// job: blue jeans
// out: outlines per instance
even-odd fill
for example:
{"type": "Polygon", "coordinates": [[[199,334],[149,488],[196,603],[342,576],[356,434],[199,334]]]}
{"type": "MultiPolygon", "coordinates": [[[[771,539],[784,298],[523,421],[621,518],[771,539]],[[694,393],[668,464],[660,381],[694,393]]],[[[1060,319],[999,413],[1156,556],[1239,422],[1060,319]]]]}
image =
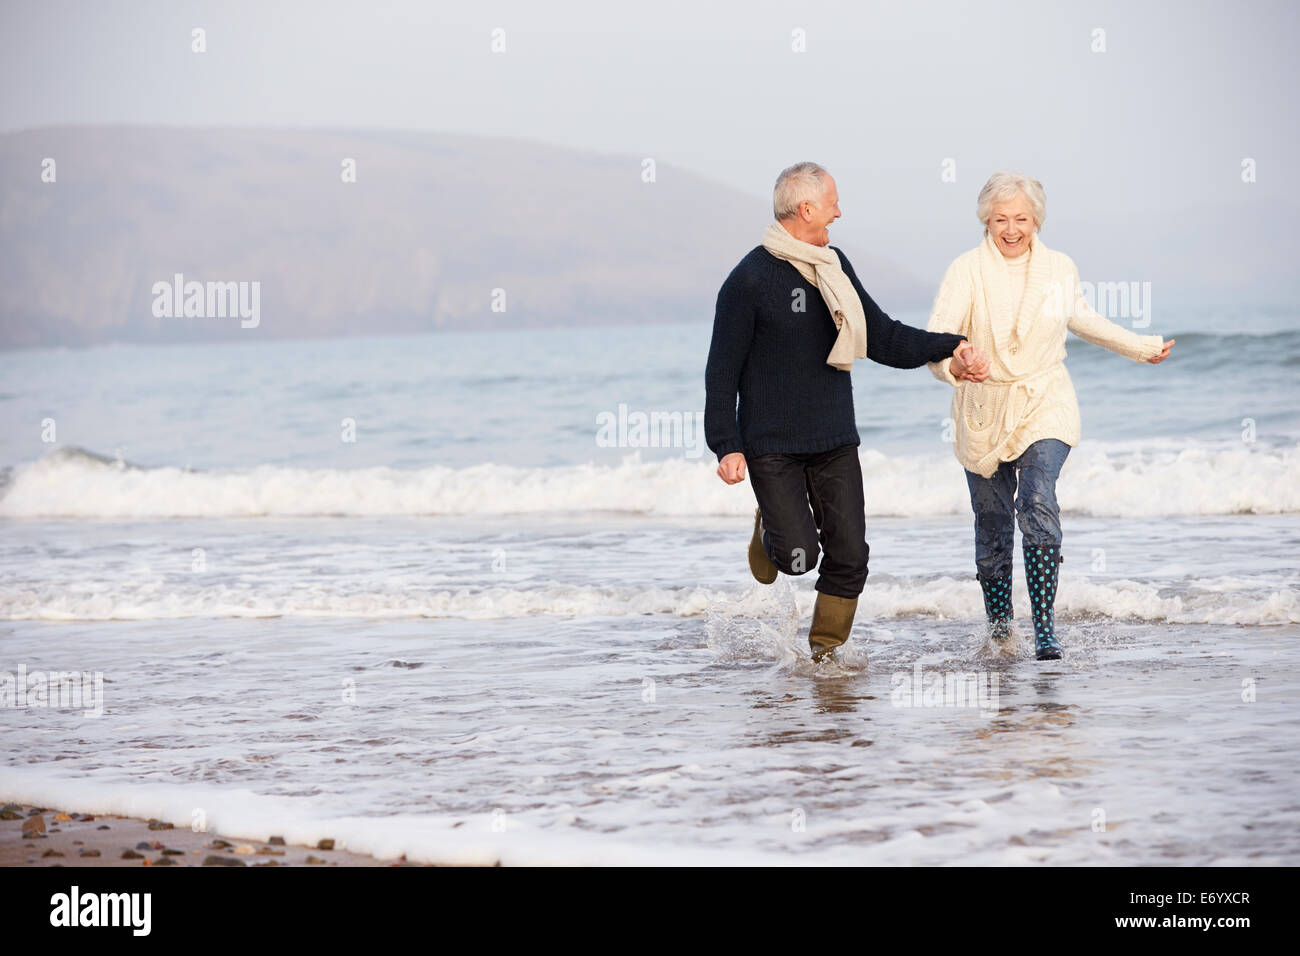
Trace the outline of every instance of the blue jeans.
{"type": "Polygon", "coordinates": [[[1031,547],[1060,546],[1062,538],[1055,484],[1070,449],[1069,445],[1054,438],[1035,441],[1014,461],[1002,462],[993,477],[985,478],[967,471],[966,474],[974,516],[976,561],[978,571],[986,577],[1006,577],[1012,574],[1015,522],[1019,522],[1023,544],[1031,547]]]}

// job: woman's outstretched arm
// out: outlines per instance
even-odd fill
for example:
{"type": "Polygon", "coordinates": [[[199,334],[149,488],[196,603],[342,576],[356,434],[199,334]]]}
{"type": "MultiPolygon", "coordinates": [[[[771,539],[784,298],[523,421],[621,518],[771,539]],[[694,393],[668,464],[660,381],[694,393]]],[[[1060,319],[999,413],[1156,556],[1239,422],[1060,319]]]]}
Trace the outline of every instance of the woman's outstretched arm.
{"type": "MultiPolygon", "coordinates": [[[[1140,335],[1109,320],[1095,311],[1081,293],[1074,296],[1068,326],[1069,330],[1086,341],[1140,362],[1160,361],[1169,353],[1161,335],[1140,335]]],[[[1071,259],[1069,267],[1074,290],[1079,290],[1080,286],[1077,268],[1071,259]]]]}

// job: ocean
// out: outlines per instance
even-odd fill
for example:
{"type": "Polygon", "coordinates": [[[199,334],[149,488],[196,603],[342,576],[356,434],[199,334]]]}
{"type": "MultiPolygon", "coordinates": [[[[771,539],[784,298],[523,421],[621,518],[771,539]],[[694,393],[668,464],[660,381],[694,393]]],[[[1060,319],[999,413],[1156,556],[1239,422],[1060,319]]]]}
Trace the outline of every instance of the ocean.
{"type": "Polygon", "coordinates": [[[1141,366],[1072,338],[1067,362],[1082,406],[1083,436],[1060,476],[1065,558],[1056,610],[1066,658],[1035,662],[1018,554],[1016,642],[1006,650],[985,641],[965,480],[949,445],[949,389],[928,373],[858,362],[853,375],[872,564],[850,643],[836,665],[811,666],[806,640],[816,573],[758,586],[744,563],[754,504],[749,482],[724,486],[701,433],[709,323],[462,332],[320,341],[268,341],[254,328],[236,343],[27,350],[0,354],[0,800],[150,817],[247,839],[336,840],[340,848],[414,860],[519,864],[1300,864],[1300,388],[1300,336],[1293,313],[1246,310],[1158,317],[1150,328],[1178,341],[1164,365],[1141,366]]]}

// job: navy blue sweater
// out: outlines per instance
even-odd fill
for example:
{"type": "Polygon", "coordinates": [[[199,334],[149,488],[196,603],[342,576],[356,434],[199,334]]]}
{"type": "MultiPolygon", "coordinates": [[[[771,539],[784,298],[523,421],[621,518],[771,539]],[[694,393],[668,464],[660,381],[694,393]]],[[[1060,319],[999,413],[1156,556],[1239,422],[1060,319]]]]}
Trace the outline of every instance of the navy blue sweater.
{"type": "MultiPolygon", "coordinates": [[[[794,265],[771,254],[760,245],[747,254],[725,280],[718,295],[711,344],[706,369],[705,438],[719,460],[728,454],[813,453],[860,442],[853,409],[851,374],[825,363],[839,333],[818,288],[804,280],[794,265]],[[796,289],[803,290],[803,312],[794,311],[796,289]]],[[[960,335],[932,333],[891,320],[867,294],[843,252],[833,246],[863,305],[867,329],[867,358],[896,368],[912,368],[950,356],[962,339],[960,335]]]]}

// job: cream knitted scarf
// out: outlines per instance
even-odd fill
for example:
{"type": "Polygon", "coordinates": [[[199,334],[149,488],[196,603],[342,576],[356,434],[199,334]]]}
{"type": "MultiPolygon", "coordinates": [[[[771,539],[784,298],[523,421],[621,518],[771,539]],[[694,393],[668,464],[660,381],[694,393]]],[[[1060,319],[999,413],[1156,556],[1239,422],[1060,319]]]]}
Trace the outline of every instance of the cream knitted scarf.
{"type": "Polygon", "coordinates": [[[1034,232],[1031,236],[1028,248],[1022,255],[1029,257],[1026,267],[1027,271],[1023,296],[1018,301],[1013,294],[1009,268],[992,235],[987,233],[979,249],[978,263],[987,313],[990,317],[995,347],[1000,350],[1026,338],[1033,316],[1039,313],[1048,292],[1048,282],[1051,276],[1047,248],[1034,232]]]}
{"type": "Polygon", "coordinates": [[[818,288],[838,330],[838,335],[826,363],[840,370],[850,371],[855,357],[866,358],[867,336],[865,315],[862,304],[851,281],[841,266],[837,253],[830,246],[818,246],[796,239],[778,222],[773,222],[763,235],[762,246],[774,256],[792,263],[806,281],[818,288]]]}

